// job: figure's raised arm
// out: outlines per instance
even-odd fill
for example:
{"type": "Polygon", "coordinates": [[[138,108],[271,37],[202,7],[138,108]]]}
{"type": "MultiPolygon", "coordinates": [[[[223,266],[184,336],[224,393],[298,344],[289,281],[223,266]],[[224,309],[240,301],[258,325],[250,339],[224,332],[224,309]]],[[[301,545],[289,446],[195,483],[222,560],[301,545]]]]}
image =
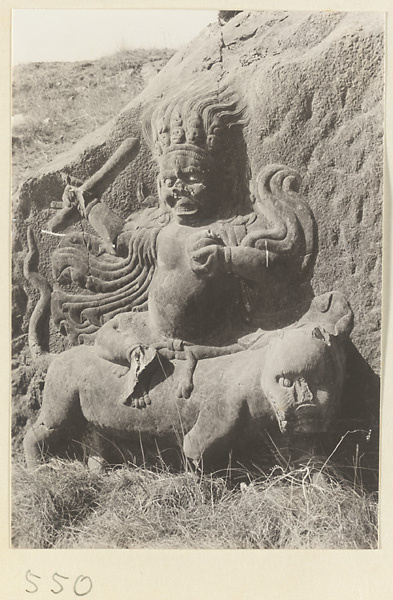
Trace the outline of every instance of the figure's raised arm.
{"type": "Polygon", "coordinates": [[[74,222],[81,216],[88,219],[95,230],[106,243],[110,249],[124,226],[124,221],[107,206],[99,201],[101,196],[118,175],[136,156],[139,150],[139,141],[135,138],[126,138],[116,151],[99,170],[80,186],[67,185],[64,191],[62,199],[62,209],[48,222],[48,229],[53,232],[61,231],[74,222]]]}

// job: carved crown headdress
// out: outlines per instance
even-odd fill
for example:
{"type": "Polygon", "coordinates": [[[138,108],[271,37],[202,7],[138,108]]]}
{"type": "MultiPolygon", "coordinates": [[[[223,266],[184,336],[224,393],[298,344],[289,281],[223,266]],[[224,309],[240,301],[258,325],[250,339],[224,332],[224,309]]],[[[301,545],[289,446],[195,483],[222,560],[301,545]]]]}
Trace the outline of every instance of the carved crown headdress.
{"type": "Polygon", "coordinates": [[[247,122],[245,105],[240,105],[238,99],[228,85],[214,88],[210,87],[202,90],[195,90],[195,85],[177,94],[170,99],[162,102],[144,118],[144,133],[150,145],[153,155],[157,160],[173,151],[193,156],[197,158],[214,161],[220,154],[228,149],[228,130],[235,125],[243,125],[247,122]]]}

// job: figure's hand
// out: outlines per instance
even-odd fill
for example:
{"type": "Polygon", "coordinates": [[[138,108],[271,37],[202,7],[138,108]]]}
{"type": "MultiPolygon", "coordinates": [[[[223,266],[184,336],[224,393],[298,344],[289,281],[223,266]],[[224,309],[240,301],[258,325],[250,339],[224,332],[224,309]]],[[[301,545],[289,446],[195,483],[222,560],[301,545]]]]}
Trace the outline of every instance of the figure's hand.
{"type": "Polygon", "coordinates": [[[84,217],[86,208],[85,203],[85,199],[83,193],[80,188],[71,185],[67,185],[64,190],[62,198],[64,208],[69,208],[73,207],[77,209],[79,213],[84,217]]]}
{"type": "Polygon", "coordinates": [[[190,258],[191,268],[194,272],[201,275],[210,276],[221,270],[224,265],[224,243],[221,237],[211,230],[204,230],[198,232],[190,237],[187,244],[187,250],[190,258]]]}
{"type": "Polygon", "coordinates": [[[220,272],[224,272],[225,262],[224,248],[221,246],[215,245],[211,245],[196,251],[191,254],[191,269],[197,274],[204,275],[210,277],[220,272]]]}

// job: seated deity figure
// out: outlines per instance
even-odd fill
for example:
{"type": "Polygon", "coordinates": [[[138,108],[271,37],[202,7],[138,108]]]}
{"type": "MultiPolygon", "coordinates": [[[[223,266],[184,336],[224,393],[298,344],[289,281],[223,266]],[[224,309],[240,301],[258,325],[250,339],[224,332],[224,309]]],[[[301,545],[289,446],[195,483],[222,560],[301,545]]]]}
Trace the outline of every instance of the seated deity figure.
{"type": "MultiPolygon", "coordinates": [[[[81,215],[82,232],[66,233],[51,257],[55,282],[53,291],[47,280],[31,268],[36,249],[33,231],[28,232],[29,250],[25,264],[25,275],[42,294],[30,320],[29,343],[34,358],[50,363],[39,417],[24,438],[27,464],[35,467],[47,447],[56,447],[59,436],[68,436],[74,424],[91,423],[106,435],[119,434],[139,444],[141,436],[169,438],[172,443],[182,437],[185,456],[196,461],[223,441],[229,446],[241,422],[249,433],[276,420],[282,433],[288,430],[318,433],[327,430],[336,411],[344,379],[345,340],[352,328],[352,312],[343,295],[332,291],[314,299],[310,284],[317,249],[316,226],[311,210],[299,192],[300,178],[294,170],[280,165],[266,165],[244,186],[247,167],[241,133],[247,122],[246,110],[227,85],[219,89],[185,90],[145,112],[144,133],[158,166],[158,204],[123,219],[99,198],[120,162],[124,167],[124,156],[115,153],[91,179],[95,185],[68,186],[64,190],[62,215],[81,215]],[[53,322],[75,347],[53,356],[44,350],[40,330],[50,301],[53,322]]],[[[47,226],[62,223],[58,213],[47,226]]],[[[132,150],[136,139],[123,142],[132,150]]]]}
{"type": "MultiPolygon", "coordinates": [[[[247,121],[245,107],[240,105],[230,88],[224,86],[220,91],[208,89],[198,93],[180,94],[158,106],[145,117],[144,131],[159,168],[157,181],[159,205],[123,220],[97,198],[68,185],[63,198],[90,222],[99,236],[74,233],[65,236],[52,258],[55,278],[62,287],[52,293],[52,313],[55,322],[72,342],[89,343],[92,338],[97,354],[114,363],[114,372],[121,376],[132,367],[137,381],[139,372],[160,352],[170,358],[188,358],[192,363],[188,381],[180,385],[179,394],[188,397],[192,390],[192,372],[198,359],[239,351],[269,338],[268,331],[274,328],[267,318],[259,317],[264,304],[272,308],[263,314],[280,314],[282,320],[275,327],[285,324],[286,307],[291,297],[289,324],[304,313],[307,298],[303,292],[309,281],[316,252],[315,225],[311,211],[298,192],[299,176],[295,171],[275,164],[260,171],[247,198],[240,191],[236,150],[231,145],[234,129],[240,130],[247,121]],[[88,291],[75,295],[75,285],[88,291]]],[[[143,406],[150,400],[146,394],[136,405],[143,406]]]]}

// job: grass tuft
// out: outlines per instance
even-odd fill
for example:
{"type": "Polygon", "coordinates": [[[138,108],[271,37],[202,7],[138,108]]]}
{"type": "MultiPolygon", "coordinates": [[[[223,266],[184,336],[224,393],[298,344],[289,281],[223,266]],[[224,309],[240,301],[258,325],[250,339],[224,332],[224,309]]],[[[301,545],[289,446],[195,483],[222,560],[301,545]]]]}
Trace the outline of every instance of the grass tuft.
{"type": "Polygon", "coordinates": [[[18,465],[14,471],[13,544],[19,548],[237,548],[293,549],[298,548],[376,548],[378,540],[377,495],[359,490],[347,482],[311,470],[309,464],[287,472],[277,466],[267,478],[234,485],[227,478],[189,473],[172,474],[168,469],[156,472],[141,468],[122,467],[102,474],[92,473],[80,462],[52,460],[48,465],[30,473],[18,465]]]}
{"type": "Polygon", "coordinates": [[[97,504],[102,483],[99,477],[88,471],[81,463],[56,460],[41,467],[34,472],[30,472],[20,465],[14,467],[14,493],[12,506],[13,520],[13,542],[16,547],[33,548],[49,548],[54,547],[61,531],[62,536],[68,529],[73,530],[97,504]]]}

